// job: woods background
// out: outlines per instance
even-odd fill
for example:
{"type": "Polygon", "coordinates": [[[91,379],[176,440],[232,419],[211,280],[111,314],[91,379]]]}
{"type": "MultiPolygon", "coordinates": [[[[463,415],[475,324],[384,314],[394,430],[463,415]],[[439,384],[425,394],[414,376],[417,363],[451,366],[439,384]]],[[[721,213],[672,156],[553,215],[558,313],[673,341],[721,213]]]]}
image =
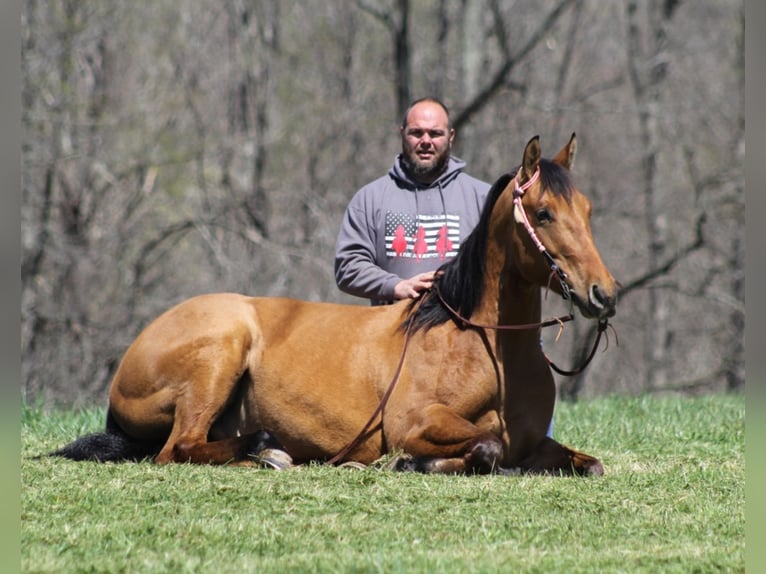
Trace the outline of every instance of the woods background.
{"type": "MultiPolygon", "coordinates": [[[[543,0],[359,0],[119,1],[27,0],[22,7],[23,140],[22,195],[22,392],[24,401],[52,405],[105,404],[110,378],[127,346],[146,324],[169,306],[201,292],[223,291],[367,304],[337,291],[332,272],[335,239],[346,203],[361,185],[387,171],[400,147],[398,125],[406,104],[413,98],[435,94],[450,106],[457,134],[455,153],[467,161],[469,174],[491,182],[518,165],[525,142],[539,133],[545,156],[552,157],[576,131],[579,145],[574,174],[580,188],[593,199],[593,232],[606,263],[623,285],[608,349],[599,353],[583,377],[557,378],[560,397],[574,399],[610,393],[737,391],[744,387],[744,306],[745,0],[543,0]]],[[[581,361],[596,328],[579,316],[556,343],[553,333],[545,333],[545,350],[565,367],[581,361]]],[[[546,302],[546,316],[567,308],[552,296],[546,302]]]]}

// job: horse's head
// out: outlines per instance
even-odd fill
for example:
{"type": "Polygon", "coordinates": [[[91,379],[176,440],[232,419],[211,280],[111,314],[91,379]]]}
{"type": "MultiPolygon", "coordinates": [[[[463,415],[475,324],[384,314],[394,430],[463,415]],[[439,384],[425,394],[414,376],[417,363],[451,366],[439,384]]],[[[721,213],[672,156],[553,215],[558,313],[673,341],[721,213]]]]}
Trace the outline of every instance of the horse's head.
{"type": "Polygon", "coordinates": [[[616,281],[605,266],[593,240],[590,224],[591,202],[576,187],[570,173],[576,150],[576,141],[574,133],[569,142],[551,161],[542,159],[539,137],[532,138],[525,148],[522,163],[510,185],[514,187],[517,255],[519,270],[526,279],[542,286],[549,286],[554,291],[572,299],[586,318],[605,319],[614,315],[617,289],[616,281]]]}

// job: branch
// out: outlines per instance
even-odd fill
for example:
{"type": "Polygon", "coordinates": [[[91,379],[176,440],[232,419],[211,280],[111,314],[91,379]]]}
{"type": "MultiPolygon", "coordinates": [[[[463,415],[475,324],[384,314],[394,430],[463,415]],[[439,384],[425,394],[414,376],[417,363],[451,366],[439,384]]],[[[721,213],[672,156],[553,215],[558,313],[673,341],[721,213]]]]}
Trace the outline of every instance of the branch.
{"type": "Polygon", "coordinates": [[[170,240],[177,240],[187,232],[195,227],[195,223],[190,220],[185,220],[168,226],[159,232],[156,237],[146,242],[141,249],[136,258],[133,264],[134,286],[138,288],[142,287],[141,282],[146,270],[157,262],[159,257],[150,261],[150,257],[165,243],[170,240]]]}
{"type": "Polygon", "coordinates": [[[504,62],[484,88],[480,90],[474,98],[468,103],[466,107],[457,114],[453,123],[456,130],[466,123],[488,103],[505,84],[508,76],[514,67],[530,53],[542,40],[567,7],[580,0],[562,0],[525,44],[515,54],[511,54],[507,44],[503,39],[506,34],[504,25],[498,11],[495,13],[496,21],[496,27],[504,54],[504,62]]]}
{"type": "Polygon", "coordinates": [[[50,234],[51,215],[53,187],[55,168],[55,163],[51,163],[46,169],[45,178],[45,182],[43,186],[43,198],[41,204],[41,213],[37,224],[38,230],[36,234],[34,247],[30,254],[26,254],[22,251],[21,274],[22,282],[31,284],[31,279],[37,276],[40,272],[42,262],[49,244],[50,234]]]}
{"type": "Polygon", "coordinates": [[[363,11],[371,15],[380,21],[390,30],[394,30],[395,25],[390,13],[383,10],[377,6],[369,3],[365,0],[357,0],[357,6],[363,11]]]}
{"type": "Polygon", "coordinates": [[[620,297],[636,289],[641,288],[659,277],[666,275],[671,269],[691,253],[703,247],[705,243],[704,234],[704,225],[706,221],[706,216],[704,212],[698,216],[696,224],[696,237],[694,241],[682,248],[669,258],[661,265],[651,270],[639,277],[622,286],[619,293],[620,297]]]}
{"type": "Polygon", "coordinates": [[[619,70],[614,77],[599,83],[597,83],[587,87],[587,90],[575,95],[568,100],[567,105],[583,103],[593,96],[603,92],[608,91],[621,86],[625,80],[623,73],[619,70]]]}

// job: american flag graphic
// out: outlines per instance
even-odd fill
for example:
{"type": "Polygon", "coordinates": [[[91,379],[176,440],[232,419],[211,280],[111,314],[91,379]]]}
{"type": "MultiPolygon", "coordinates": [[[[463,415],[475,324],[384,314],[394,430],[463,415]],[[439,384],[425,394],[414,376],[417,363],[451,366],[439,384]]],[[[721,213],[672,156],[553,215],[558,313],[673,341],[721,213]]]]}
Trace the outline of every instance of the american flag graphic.
{"type": "Polygon", "coordinates": [[[442,259],[454,257],[457,253],[460,243],[460,217],[456,215],[443,214],[433,215],[413,215],[409,213],[386,212],[386,249],[388,257],[395,257],[421,259],[436,258],[442,259]]]}

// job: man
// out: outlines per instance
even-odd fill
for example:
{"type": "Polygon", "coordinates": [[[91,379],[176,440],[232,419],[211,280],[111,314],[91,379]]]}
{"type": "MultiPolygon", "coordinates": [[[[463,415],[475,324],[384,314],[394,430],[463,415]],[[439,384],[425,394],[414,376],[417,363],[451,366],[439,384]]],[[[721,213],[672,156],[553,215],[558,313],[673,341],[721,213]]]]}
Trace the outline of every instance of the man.
{"type": "Polygon", "coordinates": [[[417,298],[432,285],[436,268],[456,255],[458,248],[478,222],[490,185],[464,173],[465,162],[451,155],[455,135],[446,106],[435,98],[425,98],[413,102],[406,112],[401,126],[402,150],[388,174],[361,188],[353,197],[346,210],[336,244],[335,275],[339,288],[347,293],[370,299],[373,305],[389,303],[400,299],[417,298]]]}
{"type": "MultiPolygon", "coordinates": [[[[347,293],[370,299],[373,305],[409,298],[415,299],[432,284],[436,270],[441,264],[455,256],[460,244],[478,223],[490,185],[464,173],[465,162],[450,154],[455,135],[446,106],[435,98],[423,98],[412,103],[406,112],[401,126],[402,150],[388,174],[366,185],[356,192],[346,210],[336,243],[335,276],[338,287],[347,293]]],[[[553,436],[553,419],[546,435],[553,436]]]]}

